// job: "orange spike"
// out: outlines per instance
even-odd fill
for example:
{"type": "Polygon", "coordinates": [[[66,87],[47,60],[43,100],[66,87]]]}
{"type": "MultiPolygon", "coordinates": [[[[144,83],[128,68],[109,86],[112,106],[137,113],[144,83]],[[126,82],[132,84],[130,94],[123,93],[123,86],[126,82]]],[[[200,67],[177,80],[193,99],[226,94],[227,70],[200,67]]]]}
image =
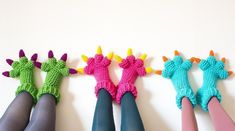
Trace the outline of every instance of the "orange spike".
{"type": "Polygon", "coordinates": [[[214,56],[215,55],[213,50],[211,50],[209,54],[210,56],[214,56]]]}
{"type": "Polygon", "coordinates": [[[156,69],[155,74],[161,75],[162,74],[162,70],[157,70],[156,69]]]}
{"type": "Polygon", "coordinates": [[[224,64],[226,62],[226,58],[223,57],[221,60],[224,64]]]}
{"type": "Polygon", "coordinates": [[[162,57],[162,58],[164,62],[168,61],[168,58],[165,56],[162,57]]]}
{"type": "Polygon", "coordinates": [[[197,63],[200,63],[201,59],[199,58],[194,57],[194,61],[197,63]]]}
{"type": "Polygon", "coordinates": [[[233,71],[228,71],[228,75],[231,76],[233,73],[233,71]]]}
{"type": "Polygon", "coordinates": [[[190,60],[192,63],[196,60],[195,59],[194,57],[191,57],[190,60]]]}
{"type": "Polygon", "coordinates": [[[174,54],[175,56],[179,56],[181,54],[176,50],[175,49],[174,54]]]}

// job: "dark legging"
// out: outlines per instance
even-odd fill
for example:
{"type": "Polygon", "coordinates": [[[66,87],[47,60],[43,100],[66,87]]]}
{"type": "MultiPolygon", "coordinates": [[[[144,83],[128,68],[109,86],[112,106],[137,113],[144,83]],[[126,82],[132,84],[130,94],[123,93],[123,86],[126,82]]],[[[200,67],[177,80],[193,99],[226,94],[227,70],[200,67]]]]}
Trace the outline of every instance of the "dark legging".
{"type": "Polygon", "coordinates": [[[144,127],[136,104],[134,96],[130,93],[128,92],[124,94],[121,100],[121,131],[144,131],[144,127]]]}
{"type": "MultiPolygon", "coordinates": [[[[97,102],[94,116],[93,121],[92,131],[115,131],[115,128],[113,116],[112,99],[109,93],[104,89],[101,89],[99,93],[97,102]]],[[[144,131],[144,127],[135,101],[134,97],[131,93],[127,92],[122,98],[121,103],[121,130],[124,131],[144,131]]]]}
{"type": "Polygon", "coordinates": [[[25,130],[26,131],[55,131],[55,127],[56,111],[56,106],[55,99],[52,95],[48,94],[45,94],[41,96],[35,107],[34,111],[32,115],[32,118],[30,122],[25,130]]]}
{"type": "Polygon", "coordinates": [[[21,92],[23,93],[18,94],[9,106],[6,111],[2,117],[0,121],[0,129],[3,131],[23,131],[27,125],[29,121],[31,111],[33,104],[33,99],[31,95],[26,92],[21,92]]]}
{"type": "Polygon", "coordinates": [[[113,115],[112,98],[110,94],[104,89],[101,89],[99,92],[98,99],[96,105],[95,113],[94,116],[93,120],[92,131],[115,131],[115,128],[113,115]]]}
{"type": "Polygon", "coordinates": [[[54,97],[48,94],[43,95],[39,100],[36,105],[32,116],[32,120],[29,122],[30,115],[33,104],[33,99],[31,95],[26,92],[23,92],[16,96],[16,97],[13,101],[9,106],[6,111],[2,117],[0,121],[0,127],[1,131],[24,131],[22,130],[31,131],[54,131],[55,129],[55,108],[56,106],[54,97]]]}

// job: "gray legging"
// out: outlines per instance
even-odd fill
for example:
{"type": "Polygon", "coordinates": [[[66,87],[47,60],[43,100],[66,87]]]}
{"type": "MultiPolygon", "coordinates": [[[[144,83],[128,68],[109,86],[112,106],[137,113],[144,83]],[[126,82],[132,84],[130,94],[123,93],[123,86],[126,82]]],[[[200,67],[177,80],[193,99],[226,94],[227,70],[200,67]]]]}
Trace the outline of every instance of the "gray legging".
{"type": "Polygon", "coordinates": [[[18,94],[13,101],[9,106],[4,114],[0,120],[0,129],[3,131],[24,131],[22,130],[31,131],[54,131],[55,129],[55,114],[56,108],[55,98],[52,96],[48,94],[44,94],[39,100],[36,105],[32,115],[32,120],[29,122],[30,115],[33,104],[33,100],[32,96],[28,93],[27,92],[23,92],[19,94],[18,94]]]}

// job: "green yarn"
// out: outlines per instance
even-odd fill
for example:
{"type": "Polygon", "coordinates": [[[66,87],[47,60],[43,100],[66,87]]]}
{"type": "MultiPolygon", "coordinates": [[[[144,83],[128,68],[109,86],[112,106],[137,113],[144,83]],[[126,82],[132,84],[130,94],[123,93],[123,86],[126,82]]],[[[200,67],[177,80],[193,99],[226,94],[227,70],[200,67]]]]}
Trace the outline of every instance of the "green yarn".
{"type": "Polygon", "coordinates": [[[13,68],[10,72],[10,77],[14,78],[19,77],[21,85],[17,88],[16,92],[16,96],[17,95],[22,92],[25,91],[32,95],[33,98],[35,103],[36,103],[37,88],[36,87],[34,83],[33,72],[34,74],[34,65],[32,61],[28,60],[28,58],[26,57],[22,57],[18,60],[20,61],[14,61],[12,64],[12,68],[13,68]]]}
{"type": "Polygon", "coordinates": [[[191,88],[190,83],[189,85],[188,75],[187,73],[192,66],[192,62],[189,60],[185,60],[184,62],[181,56],[175,56],[173,60],[169,60],[164,64],[165,68],[162,72],[162,76],[166,78],[171,79],[177,93],[176,98],[176,103],[178,108],[181,109],[182,107],[182,101],[183,97],[188,97],[193,107],[195,107],[197,103],[196,100],[196,98],[192,89],[191,88]]]}
{"type": "Polygon", "coordinates": [[[208,111],[208,104],[210,100],[213,96],[217,98],[220,102],[221,100],[221,95],[217,88],[217,81],[220,79],[226,79],[229,75],[228,76],[228,71],[224,70],[224,63],[221,61],[217,61],[214,56],[210,56],[206,59],[208,60],[201,60],[199,64],[200,69],[203,71],[203,83],[202,87],[198,90],[196,97],[197,97],[197,100],[201,107],[204,111],[208,111]]]}
{"type": "Polygon", "coordinates": [[[69,68],[67,68],[64,61],[60,60],[57,61],[55,58],[49,58],[48,62],[42,63],[41,70],[47,72],[46,78],[44,83],[41,89],[40,88],[37,96],[38,100],[43,94],[50,94],[54,96],[56,100],[56,102],[57,104],[60,100],[60,95],[59,90],[62,79],[64,76],[68,76],[69,74],[69,68]]]}

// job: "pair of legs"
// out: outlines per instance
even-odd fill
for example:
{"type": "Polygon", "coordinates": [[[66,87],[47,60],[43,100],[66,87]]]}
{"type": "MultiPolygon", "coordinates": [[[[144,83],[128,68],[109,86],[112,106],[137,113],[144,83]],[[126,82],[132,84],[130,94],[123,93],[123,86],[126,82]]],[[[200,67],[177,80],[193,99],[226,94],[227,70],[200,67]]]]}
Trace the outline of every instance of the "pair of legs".
{"type": "Polygon", "coordinates": [[[30,94],[26,92],[21,92],[23,93],[18,94],[9,106],[4,114],[0,120],[0,129],[3,131],[24,131],[22,130],[31,131],[51,131],[55,130],[55,120],[56,114],[55,116],[56,106],[55,99],[52,95],[46,94],[42,95],[38,102],[37,103],[33,112],[31,120],[30,121],[30,116],[31,110],[33,106],[33,98],[30,94]]]}
{"type": "MultiPolygon", "coordinates": [[[[99,92],[98,98],[97,102],[94,116],[93,121],[92,131],[115,131],[115,128],[113,116],[112,99],[111,95],[104,89],[101,89],[99,92]]],[[[129,92],[128,92],[124,94],[121,100],[121,130],[124,131],[144,131],[144,127],[138,110],[137,105],[136,105],[134,96],[129,92]]]]}
{"type": "MultiPolygon", "coordinates": [[[[234,131],[235,129],[235,124],[232,120],[224,110],[223,108],[216,97],[212,97],[208,104],[209,113],[211,117],[212,121],[216,131],[225,131],[223,130],[230,131],[234,131]]],[[[188,98],[184,97],[182,101],[182,130],[185,131],[196,131],[198,130],[197,125],[193,108],[188,98]]]]}

